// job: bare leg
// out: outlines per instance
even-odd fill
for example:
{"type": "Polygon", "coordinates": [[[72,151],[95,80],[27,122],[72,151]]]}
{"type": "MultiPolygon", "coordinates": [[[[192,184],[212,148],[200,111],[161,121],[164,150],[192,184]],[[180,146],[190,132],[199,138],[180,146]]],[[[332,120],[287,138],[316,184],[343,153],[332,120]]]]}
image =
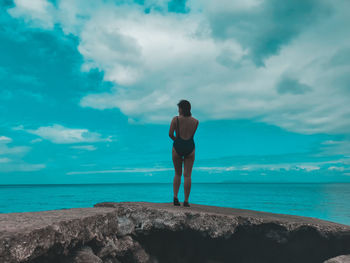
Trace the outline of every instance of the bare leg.
{"type": "Polygon", "coordinates": [[[191,188],[191,175],[194,162],[195,158],[195,150],[193,150],[193,152],[184,159],[184,184],[185,202],[188,202],[189,197],[191,188]]]}
{"type": "Polygon", "coordinates": [[[172,158],[175,170],[175,175],[173,181],[173,185],[174,197],[177,197],[179,189],[181,183],[182,167],[182,163],[183,159],[177,154],[174,148],[172,150],[172,158]]]}

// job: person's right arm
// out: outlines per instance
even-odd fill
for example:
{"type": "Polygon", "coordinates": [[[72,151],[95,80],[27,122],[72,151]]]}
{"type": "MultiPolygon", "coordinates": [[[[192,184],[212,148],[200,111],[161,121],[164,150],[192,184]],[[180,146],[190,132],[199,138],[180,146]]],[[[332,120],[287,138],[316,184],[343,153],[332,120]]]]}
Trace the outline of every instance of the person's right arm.
{"type": "Polygon", "coordinates": [[[197,120],[196,126],[193,134],[195,134],[196,131],[198,127],[199,121],[197,120]]]}

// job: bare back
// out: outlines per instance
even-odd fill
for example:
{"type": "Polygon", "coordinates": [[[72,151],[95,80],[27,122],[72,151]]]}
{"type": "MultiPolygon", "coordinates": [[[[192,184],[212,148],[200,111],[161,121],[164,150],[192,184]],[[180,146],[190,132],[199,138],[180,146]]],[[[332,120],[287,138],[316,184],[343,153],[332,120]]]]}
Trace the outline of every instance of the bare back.
{"type": "MultiPolygon", "coordinates": [[[[180,135],[182,139],[186,140],[190,139],[192,135],[194,135],[195,132],[197,128],[198,122],[199,121],[191,116],[187,117],[185,117],[180,115],[178,118],[180,130],[180,135]]],[[[178,128],[177,126],[176,129],[178,128]]]]}

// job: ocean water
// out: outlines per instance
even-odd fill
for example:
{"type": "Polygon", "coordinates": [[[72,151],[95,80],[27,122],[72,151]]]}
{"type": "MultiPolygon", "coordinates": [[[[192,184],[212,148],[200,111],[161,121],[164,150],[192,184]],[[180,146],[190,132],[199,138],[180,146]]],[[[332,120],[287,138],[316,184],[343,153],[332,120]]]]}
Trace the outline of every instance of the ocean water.
{"type": "MultiPolygon", "coordinates": [[[[199,204],[255,210],[284,214],[288,214],[312,217],[344,224],[350,225],[350,183],[192,183],[189,202],[199,204]]],[[[90,207],[99,202],[113,201],[117,202],[126,201],[172,202],[173,194],[172,183],[132,183],[128,184],[103,184],[59,185],[0,185],[0,213],[22,212],[50,210],[79,207],[90,207]]],[[[183,180],[178,195],[180,202],[184,199],[183,180]]]]}

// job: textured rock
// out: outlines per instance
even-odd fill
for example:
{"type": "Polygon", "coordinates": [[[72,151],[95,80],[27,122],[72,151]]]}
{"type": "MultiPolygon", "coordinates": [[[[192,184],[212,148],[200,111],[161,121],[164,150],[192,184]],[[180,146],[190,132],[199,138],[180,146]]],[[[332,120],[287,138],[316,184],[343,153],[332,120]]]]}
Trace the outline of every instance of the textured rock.
{"type": "Polygon", "coordinates": [[[77,254],[74,255],[72,260],[68,260],[71,262],[76,263],[103,263],[101,259],[94,254],[92,249],[90,247],[86,246],[84,246],[75,253],[77,254]]]}
{"type": "Polygon", "coordinates": [[[74,248],[78,247],[92,240],[102,240],[112,232],[117,232],[117,226],[115,209],[109,208],[74,208],[76,209],[53,210],[40,212],[20,213],[0,214],[0,262],[24,262],[43,257],[49,260],[53,257],[57,261],[60,257],[68,256],[74,248]]]}
{"type": "Polygon", "coordinates": [[[336,257],[328,260],[323,263],[350,263],[350,255],[342,255],[337,257],[336,257]]]}
{"type": "Polygon", "coordinates": [[[90,262],[116,263],[121,262],[185,262],[213,262],[281,263],[296,262],[319,263],[337,256],[350,254],[350,226],[335,223],[314,218],[262,212],[257,211],[191,204],[191,207],[175,207],[170,203],[127,202],[115,203],[97,203],[93,208],[81,208],[25,213],[0,214],[0,263],[25,262],[43,263],[90,262]]]}

